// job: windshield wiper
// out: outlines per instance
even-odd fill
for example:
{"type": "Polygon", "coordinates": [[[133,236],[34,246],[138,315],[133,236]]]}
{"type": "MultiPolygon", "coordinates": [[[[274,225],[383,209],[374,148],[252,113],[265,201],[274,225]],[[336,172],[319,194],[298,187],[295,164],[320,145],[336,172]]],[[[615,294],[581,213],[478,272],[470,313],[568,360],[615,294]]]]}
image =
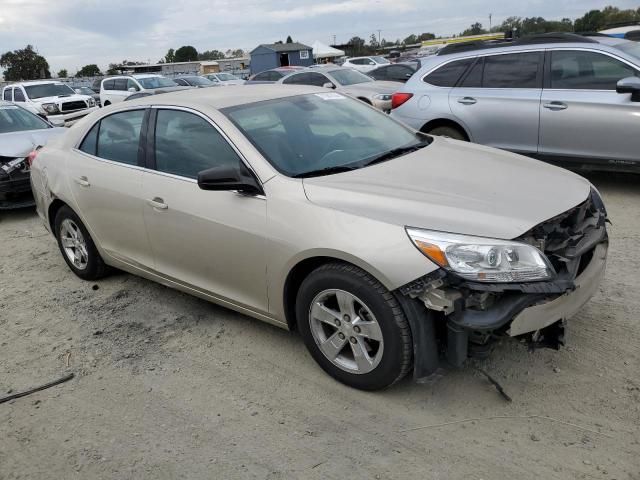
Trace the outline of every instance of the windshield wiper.
{"type": "Polygon", "coordinates": [[[383,162],[418,150],[427,146],[432,142],[430,141],[425,141],[419,143],[408,146],[395,148],[372,158],[372,159],[361,165],[364,167],[383,162]]]}
{"type": "Polygon", "coordinates": [[[357,167],[346,166],[342,165],[343,166],[333,166],[301,173],[294,175],[293,174],[293,178],[303,178],[320,176],[334,174],[353,170],[357,167]]]}

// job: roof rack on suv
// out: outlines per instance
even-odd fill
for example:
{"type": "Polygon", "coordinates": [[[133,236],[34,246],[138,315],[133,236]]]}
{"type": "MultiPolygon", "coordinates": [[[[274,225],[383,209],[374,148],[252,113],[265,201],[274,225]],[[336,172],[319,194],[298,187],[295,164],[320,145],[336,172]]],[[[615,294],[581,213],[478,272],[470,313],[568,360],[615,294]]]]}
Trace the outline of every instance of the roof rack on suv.
{"type": "Polygon", "coordinates": [[[464,42],[447,45],[438,52],[438,55],[445,55],[454,53],[492,48],[497,48],[505,46],[528,45],[555,43],[597,43],[596,40],[581,35],[570,33],[546,33],[542,34],[536,34],[527,36],[513,40],[508,39],[495,41],[480,41],[464,42]]]}

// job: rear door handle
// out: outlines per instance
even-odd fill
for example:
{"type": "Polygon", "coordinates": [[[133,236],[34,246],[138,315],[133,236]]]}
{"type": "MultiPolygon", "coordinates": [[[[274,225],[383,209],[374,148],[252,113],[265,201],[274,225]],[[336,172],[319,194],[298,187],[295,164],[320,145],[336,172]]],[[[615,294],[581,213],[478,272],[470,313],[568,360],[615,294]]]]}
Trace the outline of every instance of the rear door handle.
{"type": "Polygon", "coordinates": [[[465,97],[458,99],[458,103],[460,103],[466,105],[472,105],[477,103],[477,101],[475,98],[471,97],[465,97]]]}
{"type": "Polygon", "coordinates": [[[168,205],[166,203],[165,204],[163,199],[158,197],[154,197],[153,199],[147,200],[148,205],[149,205],[155,209],[161,210],[165,210],[168,209],[168,205]]]}
{"type": "Polygon", "coordinates": [[[79,185],[84,187],[88,187],[90,186],[90,182],[89,182],[87,177],[86,176],[82,176],[78,178],[74,178],[74,181],[79,185]]]}
{"type": "Polygon", "coordinates": [[[563,110],[567,109],[568,107],[565,103],[556,101],[554,101],[549,103],[543,104],[543,107],[547,109],[556,111],[563,110]]]}

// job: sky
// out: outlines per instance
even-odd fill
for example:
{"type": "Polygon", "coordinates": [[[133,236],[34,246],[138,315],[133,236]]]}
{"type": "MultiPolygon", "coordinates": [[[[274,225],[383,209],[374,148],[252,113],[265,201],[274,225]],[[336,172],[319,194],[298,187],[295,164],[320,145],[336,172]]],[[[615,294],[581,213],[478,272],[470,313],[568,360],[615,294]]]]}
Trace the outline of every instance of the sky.
{"type": "Polygon", "coordinates": [[[157,62],[170,49],[192,44],[198,51],[237,49],[251,50],[260,43],[272,43],[291,35],[294,40],[308,45],[317,40],[326,43],[344,43],[356,35],[368,40],[371,34],[381,30],[381,37],[390,40],[402,39],[412,33],[430,32],[444,36],[458,33],[477,21],[488,27],[490,12],[495,26],[509,16],[540,16],[548,19],[575,18],[583,15],[586,11],[612,4],[621,8],[638,8],[640,2],[631,0],[531,0],[524,2],[508,2],[501,0],[202,0],[0,0],[0,53],[32,44],[47,60],[53,74],[64,67],[71,74],[86,64],[96,63],[102,70],[109,64],[129,60],[157,62]]]}

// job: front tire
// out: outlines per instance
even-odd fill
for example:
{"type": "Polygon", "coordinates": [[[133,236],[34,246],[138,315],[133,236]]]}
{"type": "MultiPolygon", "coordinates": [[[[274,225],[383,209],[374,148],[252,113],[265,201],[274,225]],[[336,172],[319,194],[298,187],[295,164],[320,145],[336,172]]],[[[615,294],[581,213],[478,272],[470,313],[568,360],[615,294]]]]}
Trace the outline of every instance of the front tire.
{"type": "Polygon", "coordinates": [[[54,229],[59,248],[65,261],[71,270],[79,277],[85,280],[96,280],[105,276],[107,272],[107,268],[96,247],[88,231],[78,216],[69,206],[64,206],[57,212],[54,223],[54,229]]]}
{"type": "Polygon", "coordinates": [[[319,365],[330,375],[344,384],[363,390],[376,390],[385,388],[397,382],[409,372],[412,362],[412,340],[410,328],[404,312],[391,292],[372,276],[355,266],[341,263],[330,263],[317,268],[303,281],[297,295],[296,304],[297,324],[309,352],[319,365]]]}

